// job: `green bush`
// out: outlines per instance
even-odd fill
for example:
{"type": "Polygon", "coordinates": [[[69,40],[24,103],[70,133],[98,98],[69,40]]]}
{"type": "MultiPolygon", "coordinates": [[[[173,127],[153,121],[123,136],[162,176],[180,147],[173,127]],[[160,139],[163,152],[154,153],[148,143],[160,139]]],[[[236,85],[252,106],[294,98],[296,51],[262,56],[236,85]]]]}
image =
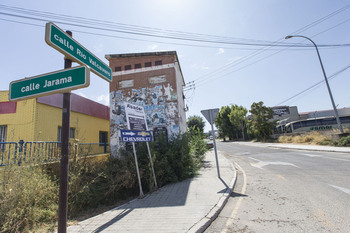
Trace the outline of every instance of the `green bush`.
{"type": "Polygon", "coordinates": [[[36,166],[11,166],[2,168],[1,173],[2,177],[0,179],[1,184],[0,191],[0,232],[26,232],[31,229],[43,224],[49,224],[53,227],[56,222],[56,218],[58,209],[58,187],[40,167],[36,166]]]}
{"type": "Polygon", "coordinates": [[[350,136],[346,136],[348,137],[344,137],[337,141],[336,146],[347,147],[349,147],[350,145],[350,136]]]}

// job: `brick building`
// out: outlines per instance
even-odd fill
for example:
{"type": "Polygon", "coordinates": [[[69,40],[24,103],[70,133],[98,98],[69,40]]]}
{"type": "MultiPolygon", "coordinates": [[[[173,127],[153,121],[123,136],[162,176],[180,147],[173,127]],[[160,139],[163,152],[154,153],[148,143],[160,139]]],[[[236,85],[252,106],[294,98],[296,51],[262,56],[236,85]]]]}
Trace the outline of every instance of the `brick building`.
{"type": "Polygon", "coordinates": [[[149,130],[156,134],[160,132],[166,133],[169,137],[186,131],[186,119],[183,86],[185,85],[177,54],[174,50],[165,52],[136,53],[126,54],[114,54],[105,56],[113,72],[113,79],[110,85],[110,122],[111,120],[110,135],[111,151],[114,155],[118,154],[118,150],[120,147],[120,129],[127,128],[126,123],[124,105],[125,102],[130,102],[144,107],[149,130]]]}

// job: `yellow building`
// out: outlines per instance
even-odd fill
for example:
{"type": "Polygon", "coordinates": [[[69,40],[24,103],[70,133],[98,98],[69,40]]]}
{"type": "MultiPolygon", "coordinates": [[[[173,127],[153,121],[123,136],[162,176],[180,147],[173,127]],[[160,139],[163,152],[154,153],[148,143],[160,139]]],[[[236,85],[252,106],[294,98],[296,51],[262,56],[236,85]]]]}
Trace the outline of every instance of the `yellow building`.
{"type": "MultiPolygon", "coordinates": [[[[57,94],[46,96],[15,102],[10,102],[8,98],[8,91],[0,91],[0,142],[18,142],[22,139],[24,142],[33,141],[60,141],[62,121],[62,94],[57,94]]],[[[80,143],[103,143],[108,142],[109,134],[109,107],[90,100],[72,93],[71,98],[70,138],[78,139],[80,143]]]]}

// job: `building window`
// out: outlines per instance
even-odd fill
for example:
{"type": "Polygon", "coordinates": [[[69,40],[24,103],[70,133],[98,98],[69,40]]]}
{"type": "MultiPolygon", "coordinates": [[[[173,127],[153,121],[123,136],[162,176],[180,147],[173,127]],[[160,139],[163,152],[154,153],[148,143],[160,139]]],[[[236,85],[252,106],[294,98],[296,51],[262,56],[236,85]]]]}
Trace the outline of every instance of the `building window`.
{"type": "Polygon", "coordinates": [[[152,62],[145,62],[145,67],[151,67],[152,66],[152,62]]]}
{"type": "Polygon", "coordinates": [[[127,65],[123,68],[126,70],[131,70],[131,65],[127,65]]]}
{"type": "Polygon", "coordinates": [[[121,66],[117,66],[119,67],[115,67],[115,72],[121,71],[121,66]]]}
{"type": "Polygon", "coordinates": [[[142,68],[141,63],[137,63],[139,64],[135,64],[135,69],[141,68],[141,66],[142,68]]]}
{"type": "Polygon", "coordinates": [[[159,61],[155,61],[155,66],[159,66],[162,65],[162,60],[157,60],[159,61]]]}
{"type": "Polygon", "coordinates": [[[118,84],[117,88],[129,88],[134,86],[134,81],[132,78],[131,80],[127,80],[119,81],[118,84]]]}
{"type": "Polygon", "coordinates": [[[103,145],[108,143],[108,132],[102,131],[100,131],[99,134],[99,142],[102,147],[103,145]]]}
{"type": "Polygon", "coordinates": [[[6,142],[7,134],[7,125],[0,125],[0,142],[6,142]]]}
{"type": "MultiPolygon", "coordinates": [[[[60,125],[58,128],[57,139],[57,141],[61,142],[62,131],[62,127],[60,125]]],[[[75,136],[75,128],[70,128],[69,134],[69,138],[73,138],[74,140],[75,136]]]]}

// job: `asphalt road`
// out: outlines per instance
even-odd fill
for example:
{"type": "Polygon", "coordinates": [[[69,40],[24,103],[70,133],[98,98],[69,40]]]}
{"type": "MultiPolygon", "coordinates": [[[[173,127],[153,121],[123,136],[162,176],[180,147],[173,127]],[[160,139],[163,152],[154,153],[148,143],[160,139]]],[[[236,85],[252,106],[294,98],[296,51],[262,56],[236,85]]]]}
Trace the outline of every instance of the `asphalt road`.
{"type": "Polygon", "coordinates": [[[218,150],[234,163],[238,172],[238,176],[234,191],[222,212],[205,232],[329,232],[350,232],[350,153],[319,152],[309,151],[265,148],[232,142],[217,142],[218,150]]]}

